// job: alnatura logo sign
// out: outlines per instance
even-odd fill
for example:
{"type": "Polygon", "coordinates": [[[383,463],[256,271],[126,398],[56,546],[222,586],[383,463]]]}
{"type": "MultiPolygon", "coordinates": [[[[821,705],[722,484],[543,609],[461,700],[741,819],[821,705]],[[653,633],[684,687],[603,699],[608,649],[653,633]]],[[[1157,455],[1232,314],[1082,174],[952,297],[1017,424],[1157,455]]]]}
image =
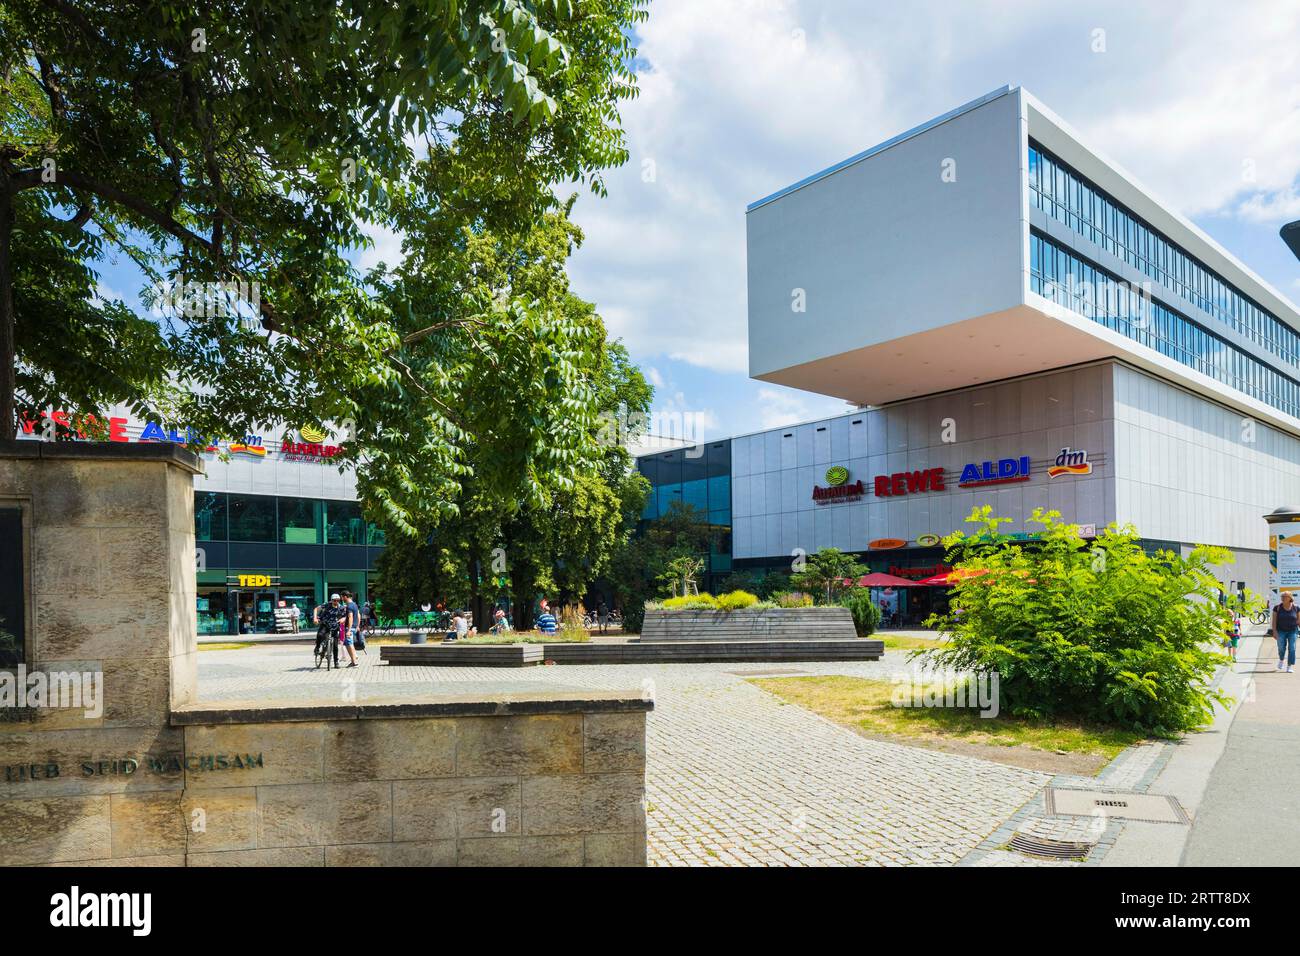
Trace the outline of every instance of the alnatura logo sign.
{"type": "Polygon", "coordinates": [[[1054,465],[1048,468],[1048,474],[1050,478],[1055,478],[1065,475],[1081,475],[1092,474],[1093,465],[1088,459],[1087,449],[1072,450],[1067,446],[1061,450],[1055,461],[1054,465]]]}
{"type": "Polygon", "coordinates": [[[841,466],[833,466],[825,473],[826,487],[815,485],[813,489],[812,498],[819,505],[861,500],[865,490],[861,480],[849,483],[849,471],[841,466]]]}

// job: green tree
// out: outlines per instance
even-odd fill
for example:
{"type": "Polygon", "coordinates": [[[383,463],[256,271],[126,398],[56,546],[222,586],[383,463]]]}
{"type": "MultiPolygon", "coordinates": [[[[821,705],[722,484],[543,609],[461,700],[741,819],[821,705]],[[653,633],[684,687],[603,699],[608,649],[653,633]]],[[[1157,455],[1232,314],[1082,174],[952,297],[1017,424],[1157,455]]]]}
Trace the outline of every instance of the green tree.
{"type": "Polygon", "coordinates": [[[1228,700],[1210,684],[1215,670],[1227,658],[1217,652],[1228,612],[1217,603],[1219,585],[1211,566],[1233,561],[1230,550],[1200,545],[1185,557],[1173,551],[1144,552],[1135,528],[1111,526],[1090,544],[1080,537],[1078,526],[1062,522],[1058,512],[1037,509],[1030,521],[1044,530],[1032,543],[1014,539],[998,531],[1009,519],[997,518],[987,506],[975,509],[966,521],[982,526],[973,534],[958,532],[945,539],[954,568],[960,571],[947,614],[935,616],[928,623],[950,633],[950,642],[926,655],[934,663],[967,671],[998,673],[1001,707],[1015,716],[1066,717],[1103,722],[1161,736],[1172,736],[1202,725],[1212,717],[1212,704],[1228,700]]]}
{"type": "Polygon", "coordinates": [[[792,584],[815,595],[827,605],[837,603],[837,596],[849,589],[855,587],[857,579],[864,575],[867,569],[851,555],[834,548],[824,548],[806,558],[804,570],[792,575],[792,584]]]}
{"type": "MultiPolygon", "coordinates": [[[[410,593],[410,584],[428,582],[405,571],[454,547],[458,554],[444,559],[456,579],[464,582],[477,619],[489,618],[486,602],[500,595],[497,579],[507,579],[517,627],[530,627],[534,599],[542,593],[568,600],[580,598],[636,524],[644,504],[645,480],[632,469],[630,456],[605,420],[648,411],[653,392],[620,343],[607,341],[604,325],[592,306],[571,292],[564,266],[583,236],[566,216],[571,201],[524,231],[464,228],[454,252],[436,260],[426,256],[409,259],[382,287],[396,301],[415,295],[432,310],[452,310],[471,300],[488,308],[493,300],[514,297],[536,302],[570,329],[581,344],[568,345],[575,377],[567,383],[557,382],[555,396],[517,394],[514,381],[499,372],[493,357],[470,348],[460,359],[428,362],[413,370],[419,375],[439,373],[462,360],[464,383],[456,408],[471,422],[473,435],[497,435],[514,427],[513,418],[539,419],[546,401],[566,408],[574,395],[585,396],[586,412],[544,427],[535,440],[553,452],[573,456],[571,472],[538,470],[530,476],[542,493],[516,502],[484,491],[483,480],[509,451],[496,442],[467,441],[463,450],[473,476],[447,483],[450,505],[408,540],[391,538],[378,572],[385,589],[390,571],[403,579],[392,583],[395,592],[410,593]]],[[[387,467],[406,470],[409,482],[421,482],[422,471],[407,460],[394,460],[387,467]]],[[[377,499],[380,490],[365,486],[362,493],[377,499]]],[[[517,462],[522,469],[535,452],[517,462]]]]}
{"type": "Polygon", "coordinates": [[[629,632],[639,632],[644,613],[644,602],[659,592],[659,585],[672,562],[677,559],[702,557],[715,547],[723,530],[708,522],[706,512],[679,501],[673,501],[665,513],[646,523],[642,532],[629,538],[611,558],[606,576],[613,588],[616,600],[623,608],[624,629],[629,632]]]}
{"type": "Polygon", "coordinates": [[[594,399],[583,386],[582,364],[601,347],[592,327],[535,299],[458,287],[438,265],[460,258],[481,237],[524,232],[555,204],[553,183],[580,182],[602,192],[601,170],[626,160],[617,104],[635,93],[630,36],[645,14],[643,1],[441,0],[313,5],[298,1],[137,4],[110,0],[9,0],[0,10],[0,428],[14,429],[17,406],[65,408],[84,417],[121,401],[214,439],[287,423],[338,424],[367,503],[381,510],[389,530],[416,533],[429,516],[454,512],[460,483],[475,476],[481,495],[538,504],[590,462],[587,435],[594,399]],[[98,268],[114,254],[136,262],[152,288],[174,283],[244,282],[246,301],[233,316],[212,302],[153,323],[95,295],[98,268]],[[347,257],[378,229],[400,232],[411,269],[359,276],[347,257]]]}

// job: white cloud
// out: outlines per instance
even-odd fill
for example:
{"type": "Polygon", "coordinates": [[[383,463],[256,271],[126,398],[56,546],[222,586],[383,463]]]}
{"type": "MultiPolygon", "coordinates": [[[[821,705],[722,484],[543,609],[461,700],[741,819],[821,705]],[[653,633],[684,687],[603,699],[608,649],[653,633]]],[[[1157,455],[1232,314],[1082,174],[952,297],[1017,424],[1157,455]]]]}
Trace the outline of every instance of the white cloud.
{"type": "Polygon", "coordinates": [[[767,386],[758,388],[757,403],[761,428],[768,429],[843,413],[849,406],[842,401],[795,391],[767,386]]]}
{"type": "Polygon", "coordinates": [[[724,374],[747,374],[745,206],[750,202],[1008,82],[1023,84],[1098,147],[1185,214],[1215,213],[1254,222],[1292,209],[1300,164],[1300,6],[1292,0],[1264,0],[1246,5],[1206,1],[1143,6],[1126,0],[1101,0],[1082,8],[1015,0],[986,4],[918,0],[904,5],[726,0],[656,0],[639,35],[640,97],[621,107],[631,156],[627,166],[607,174],[608,198],[582,197],[574,212],[588,239],[573,261],[574,291],[595,301],[614,335],[623,337],[638,361],[669,357],[724,374]],[[1105,52],[1094,52],[1096,29],[1105,29],[1105,52]]]}
{"type": "Polygon", "coordinates": [[[403,238],[401,234],[381,226],[367,225],[362,229],[373,242],[371,247],[359,251],[356,258],[356,266],[363,274],[383,262],[391,269],[400,265],[404,258],[402,251],[403,238]]]}
{"type": "Polygon", "coordinates": [[[1292,188],[1269,193],[1257,193],[1246,198],[1237,208],[1237,215],[1248,221],[1264,223],[1283,223],[1300,218],[1300,189],[1292,188]]]}

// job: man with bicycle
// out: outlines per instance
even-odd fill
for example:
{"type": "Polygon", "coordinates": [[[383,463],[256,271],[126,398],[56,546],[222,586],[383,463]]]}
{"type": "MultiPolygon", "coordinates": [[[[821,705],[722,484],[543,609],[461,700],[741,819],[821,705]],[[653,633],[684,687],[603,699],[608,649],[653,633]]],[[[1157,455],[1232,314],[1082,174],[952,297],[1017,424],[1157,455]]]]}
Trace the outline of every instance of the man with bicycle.
{"type": "Polygon", "coordinates": [[[325,649],[326,654],[332,654],[334,666],[338,668],[338,646],[340,642],[341,629],[348,614],[347,609],[342,605],[340,595],[335,593],[330,595],[329,602],[318,606],[313,613],[313,621],[317,626],[317,658],[322,657],[321,646],[324,642],[329,641],[325,649]]]}

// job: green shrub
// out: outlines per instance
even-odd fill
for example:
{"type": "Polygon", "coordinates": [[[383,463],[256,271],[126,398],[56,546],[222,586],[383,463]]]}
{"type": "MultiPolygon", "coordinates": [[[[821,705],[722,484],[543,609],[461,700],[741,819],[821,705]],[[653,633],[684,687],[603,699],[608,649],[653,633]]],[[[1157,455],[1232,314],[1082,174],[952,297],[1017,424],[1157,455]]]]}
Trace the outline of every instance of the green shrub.
{"type": "Polygon", "coordinates": [[[1080,537],[1077,526],[1059,522],[1059,513],[1036,510],[1031,521],[1045,529],[1035,542],[1018,541],[997,531],[1002,522],[987,506],[973,511],[967,522],[984,525],[974,536],[958,532],[944,540],[956,568],[980,572],[955,583],[948,612],[927,621],[952,635],[946,646],[923,653],[930,663],[970,671],[998,673],[1001,709],[1015,716],[1035,718],[1067,717],[1132,729],[1145,734],[1170,737],[1206,724],[1212,718],[1212,705],[1229,699],[1210,686],[1214,671],[1226,658],[1215,651],[1227,612],[1217,604],[1219,585],[1211,566],[1233,562],[1230,550],[1199,545],[1186,558],[1173,551],[1144,552],[1134,527],[1109,528],[1089,545],[1080,537]]]}
{"type": "Polygon", "coordinates": [[[871,598],[870,590],[866,588],[854,588],[847,592],[841,599],[840,603],[849,609],[853,618],[856,633],[860,637],[865,637],[871,635],[879,625],[881,617],[881,610],[871,598]]]}
{"type": "Polygon", "coordinates": [[[728,611],[736,610],[750,607],[758,603],[757,595],[742,590],[737,590],[718,596],[717,605],[721,610],[728,611]]]}
{"type": "Polygon", "coordinates": [[[629,602],[623,611],[623,624],[622,629],[624,634],[639,634],[643,627],[645,611],[650,602],[639,606],[634,602],[629,602]]]}
{"type": "Polygon", "coordinates": [[[774,595],[773,599],[776,605],[781,608],[789,608],[808,607],[813,606],[814,602],[811,595],[801,592],[787,592],[774,595]]]}
{"type": "Polygon", "coordinates": [[[718,599],[712,595],[705,592],[700,594],[675,597],[664,599],[661,603],[663,608],[669,610],[692,609],[718,609],[718,599]]]}

